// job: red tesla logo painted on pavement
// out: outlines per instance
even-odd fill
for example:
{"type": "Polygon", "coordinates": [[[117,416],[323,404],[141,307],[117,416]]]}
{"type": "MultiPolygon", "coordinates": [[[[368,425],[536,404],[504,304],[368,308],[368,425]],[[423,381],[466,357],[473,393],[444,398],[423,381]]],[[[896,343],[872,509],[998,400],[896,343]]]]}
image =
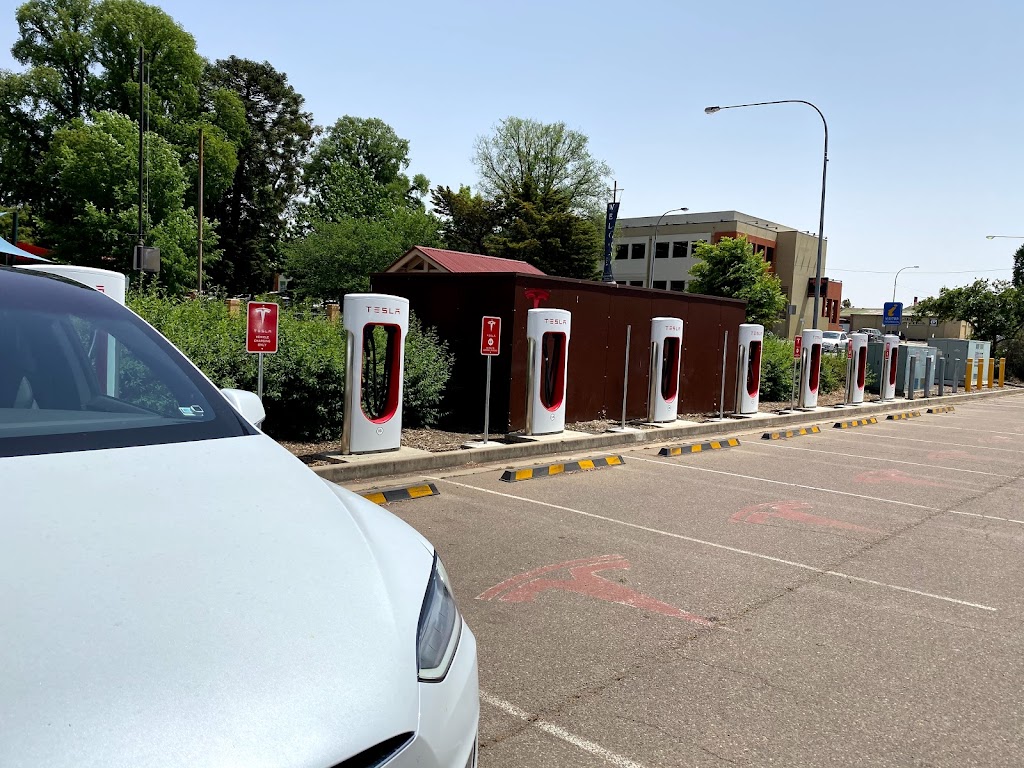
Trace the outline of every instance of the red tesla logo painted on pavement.
{"type": "Polygon", "coordinates": [[[1004,436],[995,435],[993,436],[979,438],[979,442],[987,444],[1010,442],[1011,438],[1004,436]]]}
{"type": "Polygon", "coordinates": [[[913,486],[936,487],[940,488],[947,487],[942,484],[914,477],[899,470],[871,470],[856,475],[855,480],[859,482],[870,484],[885,484],[889,483],[909,485],[913,486]]]}
{"type": "Polygon", "coordinates": [[[533,602],[540,594],[550,591],[570,592],[656,613],[669,617],[683,619],[707,627],[715,626],[710,620],[675,607],[599,576],[599,572],[614,569],[630,569],[630,562],[620,555],[604,555],[540,567],[508,579],[480,594],[476,599],[490,601],[497,600],[503,602],[533,602]],[[549,578],[546,574],[556,574],[560,571],[568,571],[570,578],[549,578]]]}
{"type": "Polygon", "coordinates": [[[829,518],[811,514],[807,510],[812,509],[811,505],[803,501],[792,500],[761,504],[745,508],[731,516],[730,522],[766,525],[770,525],[772,521],[777,519],[809,525],[870,533],[881,533],[876,530],[829,518]]]}

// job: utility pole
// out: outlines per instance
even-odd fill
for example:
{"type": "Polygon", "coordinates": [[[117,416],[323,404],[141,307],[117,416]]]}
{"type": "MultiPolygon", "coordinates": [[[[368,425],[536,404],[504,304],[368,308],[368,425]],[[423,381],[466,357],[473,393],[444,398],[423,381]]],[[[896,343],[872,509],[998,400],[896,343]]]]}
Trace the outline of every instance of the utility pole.
{"type": "Polygon", "coordinates": [[[144,208],[144,106],[145,102],[144,95],[144,47],[140,44],[138,61],[139,73],[139,126],[138,149],[138,165],[139,169],[138,184],[138,241],[137,248],[138,252],[136,268],[142,269],[143,249],[145,245],[143,212],[144,208]]]}
{"type": "Polygon", "coordinates": [[[202,296],[203,286],[203,230],[204,214],[203,210],[204,194],[204,138],[203,127],[199,128],[198,180],[198,237],[197,242],[198,246],[198,294],[202,296]]]}

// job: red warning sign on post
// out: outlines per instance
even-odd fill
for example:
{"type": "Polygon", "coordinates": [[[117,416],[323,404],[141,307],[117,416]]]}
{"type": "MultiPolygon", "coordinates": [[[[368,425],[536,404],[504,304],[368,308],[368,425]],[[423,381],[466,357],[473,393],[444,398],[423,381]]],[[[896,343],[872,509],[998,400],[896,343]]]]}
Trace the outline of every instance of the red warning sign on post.
{"type": "Polygon", "coordinates": [[[801,353],[802,345],[802,335],[796,335],[794,341],[794,358],[799,358],[801,353]]]}
{"type": "Polygon", "coordinates": [[[847,344],[847,358],[848,360],[853,358],[853,343],[851,339],[847,344]]]}
{"type": "Polygon", "coordinates": [[[486,356],[500,354],[500,341],[501,317],[485,316],[482,319],[481,342],[481,354],[486,356]]]}
{"type": "Polygon", "coordinates": [[[279,305],[275,303],[261,302],[248,302],[247,307],[246,351],[250,353],[276,353],[278,349],[278,333],[279,305]]]}

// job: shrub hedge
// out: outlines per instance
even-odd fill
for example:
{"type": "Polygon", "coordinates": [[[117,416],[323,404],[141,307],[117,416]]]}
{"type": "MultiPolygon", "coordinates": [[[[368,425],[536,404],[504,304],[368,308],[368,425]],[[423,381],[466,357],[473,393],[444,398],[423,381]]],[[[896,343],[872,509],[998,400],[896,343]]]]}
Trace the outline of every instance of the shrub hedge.
{"type": "MultiPolygon", "coordinates": [[[[264,356],[264,405],[267,413],[266,432],[279,439],[326,441],[340,438],[344,408],[345,340],[342,325],[311,314],[308,307],[281,308],[278,353],[264,356]]],[[[257,390],[257,358],[245,351],[245,312],[231,314],[223,300],[210,298],[176,299],[148,292],[129,295],[128,305],[163,334],[200,368],[218,386],[257,390]]],[[[433,426],[443,414],[439,407],[451,371],[451,354],[432,328],[424,329],[416,317],[412,317],[405,348],[403,425],[412,427],[433,426]]]]}

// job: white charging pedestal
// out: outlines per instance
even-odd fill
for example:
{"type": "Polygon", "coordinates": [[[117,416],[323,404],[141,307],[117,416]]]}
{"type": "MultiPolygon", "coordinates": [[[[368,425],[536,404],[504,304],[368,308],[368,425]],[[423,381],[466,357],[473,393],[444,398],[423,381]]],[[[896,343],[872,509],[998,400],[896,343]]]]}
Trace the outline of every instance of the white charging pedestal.
{"type": "Polygon", "coordinates": [[[527,321],[528,355],[527,435],[539,435],[560,433],[564,431],[566,398],[568,351],[571,332],[571,313],[565,310],[536,308],[528,310],[527,321]]]}
{"type": "Polygon", "coordinates": [[[678,412],[683,326],[683,322],[680,318],[670,317],[654,317],[651,322],[651,372],[648,399],[648,422],[656,424],[676,421],[678,412]]]}
{"type": "Polygon", "coordinates": [[[804,409],[813,409],[817,407],[820,379],[820,372],[823,332],[817,329],[807,329],[802,332],[801,368],[800,385],[800,397],[797,406],[804,409]]]}
{"type": "Polygon", "coordinates": [[[888,334],[883,336],[884,351],[883,355],[882,376],[880,384],[880,396],[883,401],[895,399],[900,341],[899,335],[888,334]]]}
{"type": "Polygon", "coordinates": [[[358,454],[399,450],[401,443],[402,405],[404,365],[404,348],[409,319],[409,301],[404,298],[381,294],[349,294],[344,297],[343,322],[346,335],[346,380],[342,443],[342,454],[358,454]]]}
{"type": "Polygon", "coordinates": [[[864,401],[867,371],[868,334],[855,333],[850,336],[851,356],[850,384],[848,388],[850,405],[861,405],[864,401]]]}
{"type": "Polygon", "coordinates": [[[123,306],[126,302],[127,277],[123,274],[115,271],[80,266],[51,264],[34,264],[18,267],[20,269],[39,271],[67,278],[88,286],[111,297],[123,306]]]}
{"type": "Polygon", "coordinates": [[[740,415],[747,416],[757,414],[759,406],[759,393],[764,327],[758,324],[740,324],[738,335],[737,383],[736,400],[736,412],[740,415]]]}

